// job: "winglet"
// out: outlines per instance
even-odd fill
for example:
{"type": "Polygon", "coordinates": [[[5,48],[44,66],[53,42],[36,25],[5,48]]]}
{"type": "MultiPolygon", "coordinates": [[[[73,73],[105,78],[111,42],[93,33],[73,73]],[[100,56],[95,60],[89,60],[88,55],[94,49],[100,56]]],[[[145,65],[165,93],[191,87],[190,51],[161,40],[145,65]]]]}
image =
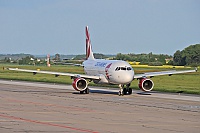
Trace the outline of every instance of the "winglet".
{"type": "Polygon", "coordinates": [[[88,60],[89,59],[94,60],[94,56],[92,50],[90,38],[88,27],[87,25],[86,27],[86,59],[88,60]]]}

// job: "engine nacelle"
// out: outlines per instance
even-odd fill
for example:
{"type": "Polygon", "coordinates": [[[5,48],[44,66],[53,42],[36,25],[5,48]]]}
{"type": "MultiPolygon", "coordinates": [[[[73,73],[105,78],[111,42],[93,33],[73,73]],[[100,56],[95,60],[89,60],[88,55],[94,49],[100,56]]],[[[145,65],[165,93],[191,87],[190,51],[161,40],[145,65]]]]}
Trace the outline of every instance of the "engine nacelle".
{"type": "Polygon", "coordinates": [[[75,78],[72,83],[73,88],[78,91],[82,91],[86,90],[87,86],[88,85],[86,80],[83,78],[75,78]]]}
{"type": "Polygon", "coordinates": [[[154,84],[152,80],[145,78],[141,78],[143,79],[139,79],[139,81],[138,85],[140,89],[147,92],[147,91],[151,91],[153,88],[154,84]]]}

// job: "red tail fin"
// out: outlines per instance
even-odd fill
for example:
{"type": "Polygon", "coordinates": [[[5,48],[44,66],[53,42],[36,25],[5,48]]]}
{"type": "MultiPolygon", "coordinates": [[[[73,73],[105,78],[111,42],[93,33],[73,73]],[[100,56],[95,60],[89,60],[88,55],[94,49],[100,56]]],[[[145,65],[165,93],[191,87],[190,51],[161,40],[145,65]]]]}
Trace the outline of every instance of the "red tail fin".
{"type": "Polygon", "coordinates": [[[94,59],[94,58],[91,46],[90,35],[89,36],[88,26],[86,26],[86,59],[94,59]]]}

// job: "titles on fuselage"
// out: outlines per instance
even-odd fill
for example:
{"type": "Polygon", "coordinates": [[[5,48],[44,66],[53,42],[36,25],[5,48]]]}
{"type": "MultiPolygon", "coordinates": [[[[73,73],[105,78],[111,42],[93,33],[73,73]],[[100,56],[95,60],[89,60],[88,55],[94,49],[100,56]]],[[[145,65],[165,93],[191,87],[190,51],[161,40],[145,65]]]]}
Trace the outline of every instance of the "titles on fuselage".
{"type": "Polygon", "coordinates": [[[98,62],[94,65],[100,67],[105,67],[107,63],[103,62],[98,62]]]}

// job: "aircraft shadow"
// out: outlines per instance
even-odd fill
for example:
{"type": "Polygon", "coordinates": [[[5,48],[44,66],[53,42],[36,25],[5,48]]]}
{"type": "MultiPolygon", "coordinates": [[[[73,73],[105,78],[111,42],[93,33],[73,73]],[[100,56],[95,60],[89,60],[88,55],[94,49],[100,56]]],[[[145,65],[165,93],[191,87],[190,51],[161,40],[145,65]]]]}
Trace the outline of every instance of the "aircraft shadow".
{"type": "Polygon", "coordinates": [[[135,94],[142,95],[153,95],[149,92],[139,92],[135,94]]]}
{"type": "MultiPolygon", "coordinates": [[[[118,95],[118,92],[112,92],[108,90],[109,91],[101,90],[90,90],[90,93],[103,94],[109,94],[114,95],[118,95]]],[[[75,92],[72,94],[77,94],[84,95],[79,93],[79,92],[75,92]]]]}
{"type": "Polygon", "coordinates": [[[101,90],[90,90],[90,93],[94,93],[107,94],[114,94],[115,95],[119,93],[117,92],[112,92],[108,90],[109,91],[101,90]]]}

